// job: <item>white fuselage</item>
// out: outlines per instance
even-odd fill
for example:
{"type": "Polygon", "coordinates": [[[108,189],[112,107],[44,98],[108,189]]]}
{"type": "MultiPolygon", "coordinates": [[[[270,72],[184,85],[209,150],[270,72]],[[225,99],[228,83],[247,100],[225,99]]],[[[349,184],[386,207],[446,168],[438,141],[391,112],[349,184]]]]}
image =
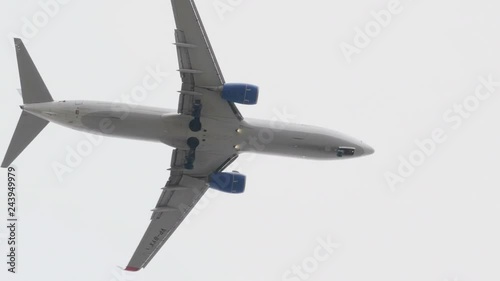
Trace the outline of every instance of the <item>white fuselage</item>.
{"type": "Polygon", "coordinates": [[[21,106],[25,111],[44,119],[73,129],[101,135],[160,142],[176,148],[188,150],[187,139],[194,136],[201,141],[196,150],[209,151],[232,150],[236,153],[250,152],[313,159],[337,159],[357,157],[372,154],[375,150],[362,142],[337,132],[316,127],[272,121],[267,121],[251,119],[240,121],[236,119],[201,117],[202,130],[194,132],[189,129],[189,123],[194,117],[179,114],[173,110],[135,105],[93,101],[61,101],[55,102],[28,104],[21,106]],[[354,154],[338,156],[338,148],[354,148],[354,154]]]}

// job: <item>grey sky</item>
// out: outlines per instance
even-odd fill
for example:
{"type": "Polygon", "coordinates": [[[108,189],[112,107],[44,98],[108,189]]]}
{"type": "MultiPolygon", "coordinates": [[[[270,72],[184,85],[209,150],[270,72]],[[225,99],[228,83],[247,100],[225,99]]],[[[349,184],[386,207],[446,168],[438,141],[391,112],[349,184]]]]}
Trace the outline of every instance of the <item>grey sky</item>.
{"type": "MultiPolygon", "coordinates": [[[[189,217],[189,222],[182,225],[145,270],[123,277],[117,267],[126,265],[149,222],[150,213],[167,179],[172,149],[158,144],[111,138],[93,140],[92,151],[59,180],[53,168],[55,162],[67,165],[68,152],[91,142],[82,134],[51,123],[16,161],[20,183],[19,275],[13,276],[0,267],[0,280],[72,280],[276,280],[490,281],[499,279],[500,196],[498,175],[500,86],[492,86],[490,95],[474,104],[474,94],[482,79],[500,81],[500,22],[498,1],[373,1],[332,1],[196,0],[226,81],[254,83],[262,88],[258,106],[239,106],[243,116],[266,119],[286,116],[291,121],[331,128],[364,140],[377,150],[372,156],[351,161],[320,162],[264,156],[241,156],[238,169],[248,177],[246,193],[238,196],[210,192],[201,209],[189,217]],[[313,254],[328,238],[339,245],[321,262],[313,254]],[[442,135],[428,155],[414,143],[427,143],[437,129],[442,135]],[[387,9],[396,11],[377,28],[372,22],[387,9]],[[293,273],[305,264],[318,264],[306,274],[293,273]],[[413,156],[420,165],[406,164],[402,175],[398,168],[413,156]],[[373,25],[369,39],[357,32],[373,25]],[[357,51],[348,57],[342,50],[348,44],[357,51]],[[455,113],[462,103],[475,110],[455,113]]],[[[43,20],[45,0],[35,1],[3,1],[0,5],[0,71],[2,155],[6,149],[20,113],[19,81],[11,35],[22,36],[54,99],[124,101],[176,109],[180,82],[173,36],[173,16],[169,0],[125,1],[70,1],[58,5],[42,28],[26,33],[26,21],[43,20]],[[158,86],[139,101],[130,92],[154,71],[161,72],[158,86]]],[[[0,214],[6,214],[6,191],[0,192],[0,214]]],[[[2,256],[6,247],[4,227],[0,231],[2,256]]]]}

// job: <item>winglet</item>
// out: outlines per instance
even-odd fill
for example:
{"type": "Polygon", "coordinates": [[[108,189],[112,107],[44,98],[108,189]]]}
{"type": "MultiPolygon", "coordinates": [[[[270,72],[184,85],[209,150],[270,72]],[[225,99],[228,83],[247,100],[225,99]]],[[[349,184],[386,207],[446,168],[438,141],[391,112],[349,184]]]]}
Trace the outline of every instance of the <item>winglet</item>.
{"type": "Polygon", "coordinates": [[[123,270],[127,271],[136,272],[140,270],[140,268],[133,267],[129,266],[128,266],[123,270]]]}

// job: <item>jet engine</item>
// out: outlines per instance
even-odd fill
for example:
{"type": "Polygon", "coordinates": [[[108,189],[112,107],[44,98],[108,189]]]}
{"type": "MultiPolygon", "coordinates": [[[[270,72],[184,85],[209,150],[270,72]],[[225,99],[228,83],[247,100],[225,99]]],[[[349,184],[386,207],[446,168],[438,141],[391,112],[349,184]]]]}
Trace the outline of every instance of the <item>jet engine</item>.
{"type": "Polygon", "coordinates": [[[221,96],[224,99],[231,102],[248,105],[254,105],[257,103],[259,92],[259,88],[256,86],[248,84],[232,83],[226,83],[222,88],[221,96]]]}
{"type": "Polygon", "coordinates": [[[227,193],[236,194],[240,194],[244,192],[245,188],[246,180],[246,176],[233,171],[232,173],[215,173],[210,176],[209,186],[214,189],[227,193]]]}

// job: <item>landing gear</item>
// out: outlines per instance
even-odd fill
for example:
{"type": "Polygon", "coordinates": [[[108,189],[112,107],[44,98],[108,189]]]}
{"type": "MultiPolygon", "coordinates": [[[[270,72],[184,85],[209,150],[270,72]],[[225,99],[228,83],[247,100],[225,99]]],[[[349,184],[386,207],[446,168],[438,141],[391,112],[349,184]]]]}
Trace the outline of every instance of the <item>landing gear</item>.
{"type": "Polygon", "coordinates": [[[190,130],[193,132],[198,132],[202,129],[202,125],[200,119],[201,115],[202,105],[200,100],[195,100],[192,110],[192,116],[194,117],[192,121],[190,121],[189,126],[190,130]]]}
{"type": "Polygon", "coordinates": [[[200,118],[195,118],[189,122],[189,127],[192,132],[199,132],[201,130],[202,126],[201,121],[200,123],[200,118]]]}
{"type": "Polygon", "coordinates": [[[188,145],[190,149],[187,154],[185,158],[185,163],[184,168],[190,170],[192,170],[194,167],[193,162],[194,164],[195,158],[195,152],[200,143],[199,139],[195,137],[189,137],[187,141],[187,145],[188,145]]]}
{"type": "MultiPolygon", "coordinates": [[[[195,137],[189,137],[186,142],[189,148],[189,150],[185,157],[185,161],[184,168],[190,170],[194,169],[194,164],[196,152],[196,148],[200,145],[200,140],[195,137]]],[[[193,119],[189,123],[189,129],[193,132],[198,132],[202,130],[202,125],[200,120],[201,118],[201,113],[202,107],[201,100],[195,100],[193,104],[192,110],[192,114],[193,119]]]]}
{"type": "Polygon", "coordinates": [[[352,156],[355,154],[355,148],[349,147],[338,147],[340,148],[336,149],[337,157],[352,156]]]}
{"type": "Polygon", "coordinates": [[[344,151],[342,150],[337,150],[337,157],[343,157],[344,155],[344,151]]]}
{"type": "Polygon", "coordinates": [[[188,137],[187,144],[190,148],[190,149],[194,150],[199,146],[200,142],[198,139],[199,138],[194,137],[190,137],[189,139],[188,137]]]}

